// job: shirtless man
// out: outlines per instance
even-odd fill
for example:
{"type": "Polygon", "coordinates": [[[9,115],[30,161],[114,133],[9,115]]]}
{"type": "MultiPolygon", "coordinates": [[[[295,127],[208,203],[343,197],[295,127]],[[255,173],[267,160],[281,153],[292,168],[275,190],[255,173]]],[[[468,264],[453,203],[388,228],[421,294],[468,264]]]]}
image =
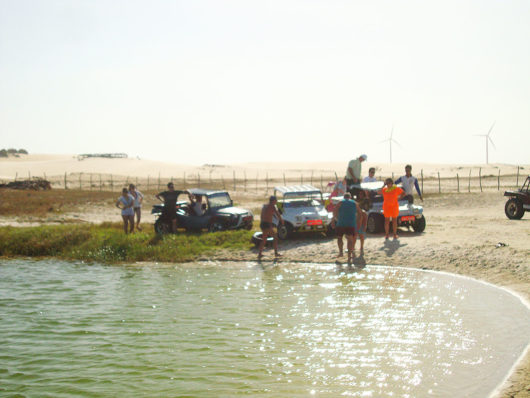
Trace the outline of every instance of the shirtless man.
{"type": "Polygon", "coordinates": [[[277,234],[274,229],[273,221],[273,217],[276,216],[283,226],[284,221],[279,212],[276,206],[277,200],[276,196],[270,196],[268,204],[263,205],[261,213],[261,218],[260,227],[262,231],[262,240],[259,247],[258,259],[261,259],[263,256],[262,252],[266,242],[269,236],[273,236],[273,244],[275,255],[276,257],[281,256],[278,252],[277,234]]]}

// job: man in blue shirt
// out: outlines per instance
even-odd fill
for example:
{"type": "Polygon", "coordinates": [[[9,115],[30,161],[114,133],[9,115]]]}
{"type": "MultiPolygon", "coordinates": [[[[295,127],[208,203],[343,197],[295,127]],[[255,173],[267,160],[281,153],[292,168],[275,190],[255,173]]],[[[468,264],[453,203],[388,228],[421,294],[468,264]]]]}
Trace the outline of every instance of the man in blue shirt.
{"type": "Polygon", "coordinates": [[[358,204],[352,200],[350,193],[344,193],[344,199],[336,205],[333,211],[334,216],[333,220],[336,230],[339,253],[338,257],[343,257],[343,236],[346,235],[348,254],[348,264],[352,263],[354,252],[354,248],[356,237],[356,232],[359,230],[361,218],[356,216],[360,214],[360,210],[358,204]]]}
{"type": "Polygon", "coordinates": [[[416,177],[412,176],[411,171],[412,168],[411,165],[405,165],[405,176],[400,177],[394,182],[396,185],[400,183],[402,184],[402,188],[405,192],[404,199],[408,200],[411,205],[414,201],[413,196],[413,186],[414,186],[421,200],[423,201],[422,195],[419,186],[418,181],[416,177]]]}

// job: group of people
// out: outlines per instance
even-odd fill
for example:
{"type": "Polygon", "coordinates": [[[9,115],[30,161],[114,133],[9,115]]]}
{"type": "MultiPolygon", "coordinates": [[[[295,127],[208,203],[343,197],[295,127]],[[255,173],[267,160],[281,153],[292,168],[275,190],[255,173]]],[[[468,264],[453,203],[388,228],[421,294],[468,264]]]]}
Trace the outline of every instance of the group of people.
{"type": "MultiPolygon", "coordinates": [[[[360,241],[360,254],[364,255],[364,246],[368,217],[367,213],[359,203],[368,198],[369,194],[361,188],[360,182],[377,182],[375,175],[376,169],[371,167],[367,176],[361,181],[362,163],[367,160],[367,155],[363,154],[349,162],[346,171],[346,175],[343,182],[338,182],[332,196],[342,195],[344,197],[336,205],[328,204],[327,209],[333,212],[332,227],[335,228],[339,252],[338,256],[342,258],[344,251],[343,237],[346,237],[348,253],[348,263],[352,262],[354,256],[357,237],[360,241]]],[[[405,165],[405,175],[400,177],[395,181],[391,178],[385,179],[383,188],[377,192],[383,196],[383,208],[385,235],[385,240],[389,239],[390,233],[390,224],[392,220],[393,238],[398,240],[397,227],[397,222],[399,214],[399,199],[407,199],[409,203],[413,204],[413,187],[415,188],[421,200],[424,201],[417,180],[412,174],[412,165],[405,165]],[[402,187],[397,187],[400,182],[402,187]]],[[[264,248],[268,238],[272,236],[275,255],[279,257],[277,241],[277,235],[274,229],[273,220],[274,216],[283,224],[284,222],[276,206],[276,197],[270,196],[268,204],[264,205],[262,209],[260,227],[263,233],[261,242],[258,251],[258,259],[262,258],[264,248]]]]}
{"type": "Polygon", "coordinates": [[[122,194],[117,200],[116,205],[121,211],[123,222],[124,231],[126,234],[134,232],[135,224],[138,231],[143,230],[140,226],[141,216],[141,210],[143,199],[143,194],[137,190],[134,184],[130,184],[128,189],[123,187],[122,194]]]}
{"type": "MultiPolygon", "coordinates": [[[[120,209],[123,220],[123,227],[126,234],[134,232],[135,224],[138,231],[143,230],[140,226],[142,201],[144,197],[142,193],[136,189],[135,185],[130,184],[128,189],[123,187],[122,194],[118,199],[115,206],[120,209]]],[[[191,211],[196,215],[200,216],[204,214],[205,210],[205,204],[203,203],[201,195],[193,195],[188,191],[176,190],[173,183],[169,182],[167,185],[167,190],[159,193],[154,196],[164,203],[162,216],[171,222],[171,232],[177,232],[176,204],[178,196],[183,193],[187,193],[189,198],[191,211]]]]}

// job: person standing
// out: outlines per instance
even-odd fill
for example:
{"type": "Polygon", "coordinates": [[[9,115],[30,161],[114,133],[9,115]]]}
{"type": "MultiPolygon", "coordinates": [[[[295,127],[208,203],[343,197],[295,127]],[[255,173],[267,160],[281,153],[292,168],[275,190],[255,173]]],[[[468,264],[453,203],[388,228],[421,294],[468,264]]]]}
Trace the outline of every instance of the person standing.
{"type": "Polygon", "coordinates": [[[357,158],[350,161],[347,168],[346,173],[346,182],[348,186],[353,184],[357,184],[361,182],[362,162],[367,160],[367,154],[362,154],[357,158]]]}
{"type": "Polygon", "coordinates": [[[277,198],[274,196],[270,196],[268,204],[263,205],[261,213],[260,226],[262,233],[262,240],[260,243],[258,255],[258,259],[261,259],[263,256],[262,252],[269,236],[273,236],[273,245],[275,256],[278,257],[282,255],[278,251],[278,239],[276,231],[274,229],[273,218],[276,217],[282,225],[284,225],[284,221],[276,206],[277,202],[277,198]]]}
{"type": "Polygon", "coordinates": [[[412,165],[405,165],[405,175],[398,178],[395,182],[395,184],[401,183],[405,194],[404,198],[408,200],[411,205],[414,201],[413,196],[413,186],[414,186],[421,200],[423,201],[422,195],[419,186],[417,178],[411,175],[412,165]]]}
{"type": "Polygon", "coordinates": [[[134,200],[133,196],[129,194],[128,188],[122,188],[122,195],[118,199],[116,203],[117,208],[121,209],[121,213],[124,225],[124,230],[125,234],[133,232],[134,228],[134,209],[133,211],[134,200]]]}
{"type": "Polygon", "coordinates": [[[134,199],[134,203],[133,207],[134,213],[136,217],[136,229],[141,232],[142,228],[140,227],[141,215],[141,210],[143,199],[143,195],[140,191],[136,190],[136,188],[134,184],[130,184],[129,187],[129,192],[134,199]]]}
{"type": "Polygon", "coordinates": [[[389,224],[392,219],[393,225],[393,238],[398,240],[397,229],[397,224],[399,213],[399,199],[404,196],[404,191],[400,188],[393,184],[392,178],[387,178],[385,181],[385,185],[380,192],[383,196],[383,213],[385,218],[385,222],[384,226],[385,230],[385,239],[389,239],[389,224]]]}
{"type": "Polygon", "coordinates": [[[353,201],[350,193],[344,193],[343,200],[336,205],[333,211],[333,222],[335,225],[337,237],[337,243],[339,251],[338,257],[343,257],[343,236],[346,236],[348,255],[348,264],[352,264],[354,253],[354,249],[356,237],[356,231],[359,231],[361,218],[356,215],[360,214],[360,209],[357,203],[353,201]]]}
{"type": "Polygon", "coordinates": [[[185,191],[175,190],[174,185],[171,181],[167,184],[168,190],[155,195],[156,198],[164,203],[164,207],[162,213],[162,217],[171,222],[171,232],[175,233],[177,230],[176,205],[177,199],[180,194],[185,191]]]}

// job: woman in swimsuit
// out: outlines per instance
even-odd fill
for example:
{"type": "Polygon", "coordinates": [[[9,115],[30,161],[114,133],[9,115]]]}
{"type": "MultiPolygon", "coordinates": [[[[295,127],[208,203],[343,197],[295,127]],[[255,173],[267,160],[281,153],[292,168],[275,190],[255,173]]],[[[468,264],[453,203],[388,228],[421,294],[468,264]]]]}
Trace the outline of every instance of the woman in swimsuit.
{"type": "Polygon", "coordinates": [[[124,231],[127,235],[127,233],[132,233],[134,229],[134,211],[133,207],[134,203],[134,197],[128,193],[127,188],[123,188],[122,192],[122,196],[119,197],[116,203],[117,208],[121,209],[121,213],[124,225],[124,231]]]}

